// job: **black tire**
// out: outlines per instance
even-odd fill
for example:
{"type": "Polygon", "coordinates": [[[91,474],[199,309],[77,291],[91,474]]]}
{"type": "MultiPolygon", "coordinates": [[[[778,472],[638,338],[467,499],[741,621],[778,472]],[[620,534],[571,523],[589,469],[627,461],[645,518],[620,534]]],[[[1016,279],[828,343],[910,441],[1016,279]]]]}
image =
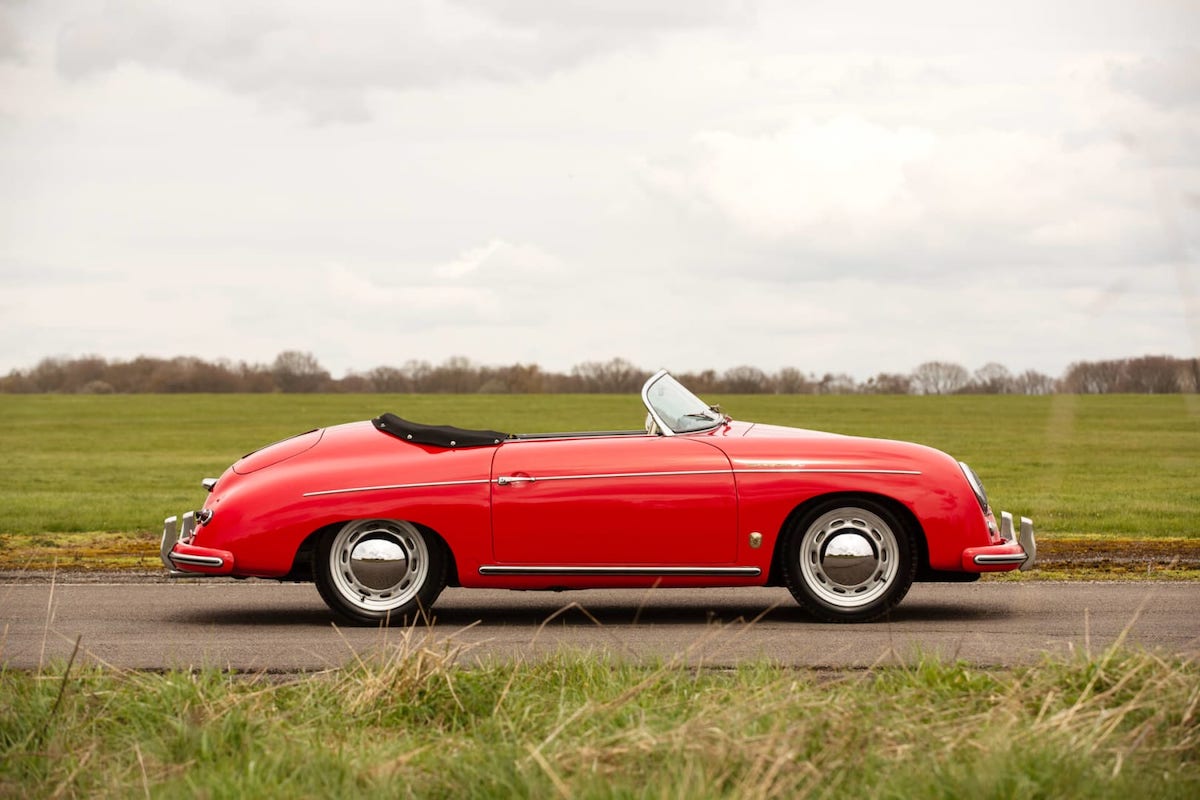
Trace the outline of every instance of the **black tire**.
{"type": "Polygon", "coordinates": [[[354,624],[411,624],[425,617],[446,584],[448,558],[444,545],[438,537],[406,520],[354,520],[322,534],[314,551],[313,575],[319,593],[328,606],[341,617],[354,624]]]}
{"type": "Polygon", "coordinates": [[[787,586],[798,603],[815,617],[828,622],[868,622],[884,616],[905,597],[915,578],[918,552],[912,531],[885,506],[864,498],[843,497],[819,504],[789,528],[783,547],[783,573],[787,586]]]}

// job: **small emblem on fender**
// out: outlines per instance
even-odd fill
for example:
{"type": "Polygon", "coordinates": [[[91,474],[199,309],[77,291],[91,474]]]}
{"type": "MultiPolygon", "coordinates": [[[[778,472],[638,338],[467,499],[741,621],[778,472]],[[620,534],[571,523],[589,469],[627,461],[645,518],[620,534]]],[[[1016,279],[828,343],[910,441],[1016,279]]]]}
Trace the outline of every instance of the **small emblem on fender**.
{"type": "Polygon", "coordinates": [[[749,544],[751,548],[756,549],[761,546],[763,539],[762,533],[757,532],[752,532],[749,536],[749,544]]]}

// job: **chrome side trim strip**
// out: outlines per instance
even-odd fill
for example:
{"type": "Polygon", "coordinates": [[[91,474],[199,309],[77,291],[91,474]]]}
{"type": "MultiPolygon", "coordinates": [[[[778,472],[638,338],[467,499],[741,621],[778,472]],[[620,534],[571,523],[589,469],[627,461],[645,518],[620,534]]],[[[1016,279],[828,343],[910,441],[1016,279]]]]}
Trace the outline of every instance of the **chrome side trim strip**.
{"type": "Polygon", "coordinates": [[[557,475],[528,477],[502,476],[496,479],[496,483],[503,486],[518,482],[532,482],[595,479],[665,477],[711,475],[774,474],[875,474],[920,475],[921,471],[909,470],[812,468],[797,468],[795,469],[741,469],[691,470],[615,473],[606,473],[571,475],[557,475]]]}
{"type": "Polygon", "coordinates": [[[593,479],[632,478],[716,475],[727,475],[732,472],[726,468],[716,470],[692,470],[618,473],[606,473],[571,475],[558,475],[516,478],[507,476],[497,479],[498,485],[507,485],[511,482],[515,481],[536,482],[593,479]]]}
{"type": "Polygon", "coordinates": [[[479,567],[478,572],[482,575],[556,575],[579,576],[732,576],[753,577],[761,574],[761,569],[757,567],[684,567],[676,566],[642,567],[620,566],[559,566],[525,565],[501,566],[491,565],[479,567]]]}
{"type": "Polygon", "coordinates": [[[770,474],[872,474],[921,475],[920,471],[910,470],[812,468],[790,469],[740,469],[690,470],[538,476],[534,477],[500,476],[494,479],[479,479],[455,481],[422,482],[345,488],[306,492],[302,497],[315,497],[349,493],[471,485],[495,483],[500,486],[507,486],[520,482],[564,481],[569,480],[629,478],[680,477],[709,475],[770,474]]]}
{"type": "Polygon", "coordinates": [[[304,493],[302,497],[312,497],[350,493],[420,488],[426,488],[448,486],[471,485],[487,484],[491,483],[491,479],[478,479],[474,480],[444,481],[357,487],[308,492],[304,493]]]}
{"type": "Polygon", "coordinates": [[[823,474],[878,474],[901,475],[922,475],[921,471],[915,470],[851,468],[840,469],[836,468],[786,468],[782,469],[733,469],[734,474],[791,474],[800,473],[823,474]]]}
{"type": "Polygon", "coordinates": [[[204,556],[176,553],[171,553],[169,557],[174,563],[181,564],[189,564],[198,566],[215,567],[219,568],[223,566],[224,562],[222,558],[213,556],[204,556]]]}
{"type": "Polygon", "coordinates": [[[1029,558],[1025,553],[1019,554],[981,554],[974,557],[974,563],[978,565],[995,564],[1022,564],[1029,558]]]}

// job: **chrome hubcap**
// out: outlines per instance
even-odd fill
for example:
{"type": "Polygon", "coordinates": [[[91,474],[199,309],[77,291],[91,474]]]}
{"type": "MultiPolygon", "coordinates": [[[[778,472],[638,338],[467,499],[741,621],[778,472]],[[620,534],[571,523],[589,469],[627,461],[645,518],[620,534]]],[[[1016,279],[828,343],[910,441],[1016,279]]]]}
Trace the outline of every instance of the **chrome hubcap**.
{"type": "Polygon", "coordinates": [[[887,523],[878,516],[864,509],[848,507],[829,512],[815,521],[804,533],[800,550],[800,571],[809,589],[825,603],[842,608],[851,609],[864,606],[879,598],[892,585],[899,566],[899,548],[895,534],[887,523]]]}
{"type": "Polygon", "coordinates": [[[366,520],[348,523],[336,536],[330,551],[331,569],[334,585],[348,601],[367,611],[388,611],[410,602],[425,583],[429,568],[429,553],[424,537],[417,528],[408,522],[385,520],[366,520]]]}
{"type": "Polygon", "coordinates": [[[380,539],[372,538],[361,541],[353,547],[350,556],[349,568],[354,577],[363,585],[374,590],[383,591],[401,582],[408,571],[408,557],[404,549],[396,542],[389,539],[380,539]]]}
{"type": "Polygon", "coordinates": [[[851,586],[859,585],[868,580],[878,569],[880,562],[878,557],[866,538],[855,533],[839,533],[830,538],[824,550],[821,562],[824,572],[836,585],[851,586]]]}

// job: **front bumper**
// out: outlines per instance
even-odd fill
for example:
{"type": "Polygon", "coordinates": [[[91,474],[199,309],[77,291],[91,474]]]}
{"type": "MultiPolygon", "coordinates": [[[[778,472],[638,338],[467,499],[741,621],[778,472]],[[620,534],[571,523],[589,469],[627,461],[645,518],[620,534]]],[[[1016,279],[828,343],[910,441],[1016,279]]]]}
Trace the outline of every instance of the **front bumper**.
{"type": "Polygon", "coordinates": [[[1032,567],[1036,561],[1037,548],[1033,524],[1029,518],[1021,517],[1019,533],[1015,530],[1013,516],[1008,512],[1001,512],[1000,534],[1005,543],[964,549],[962,556],[962,566],[965,571],[977,572],[1009,571],[1015,568],[1025,571],[1032,567]]]}
{"type": "Polygon", "coordinates": [[[162,561],[172,576],[227,575],[232,573],[234,565],[233,554],[227,551],[193,545],[196,524],[194,512],[188,512],[182,515],[181,528],[179,518],[172,516],[165,519],[160,551],[162,561]]]}

